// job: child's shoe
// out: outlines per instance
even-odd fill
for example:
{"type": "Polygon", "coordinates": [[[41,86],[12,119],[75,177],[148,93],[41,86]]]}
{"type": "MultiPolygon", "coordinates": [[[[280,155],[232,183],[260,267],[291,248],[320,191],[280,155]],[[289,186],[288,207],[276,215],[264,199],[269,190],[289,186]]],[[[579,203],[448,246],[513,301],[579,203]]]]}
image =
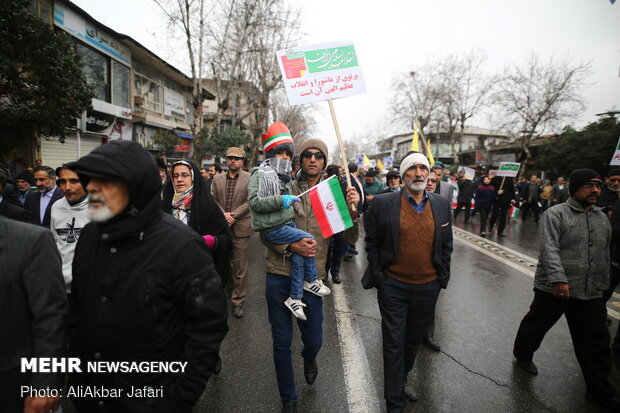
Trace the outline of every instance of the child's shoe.
{"type": "Polygon", "coordinates": [[[323,283],[320,279],[317,279],[317,280],[310,283],[304,281],[304,284],[303,289],[312,293],[318,296],[325,296],[331,294],[331,290],[326,286],[323,283]]]}
{"type": "Polygon", "coordinates": [[[290,297],[283,303],[291,310],[295,317],[300,319],[306,321],[307,319],[304,312],[303,307],[306,307],[306,304],[301,301],[301,299],[294,299],[290,297]]]}

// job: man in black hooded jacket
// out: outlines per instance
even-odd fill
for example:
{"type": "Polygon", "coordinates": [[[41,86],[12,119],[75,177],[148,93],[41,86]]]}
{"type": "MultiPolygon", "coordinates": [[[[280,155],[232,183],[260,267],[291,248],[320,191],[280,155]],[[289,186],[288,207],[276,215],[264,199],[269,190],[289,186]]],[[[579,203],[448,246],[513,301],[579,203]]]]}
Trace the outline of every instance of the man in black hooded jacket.
{"type": "Polygon", "coordinates": [[[84,373],[72,377],[70,390],[83,389],[121,389],[119,397],[99,397],[104,393],[82,398],[80,393],[70,394],[79,411],[118,412],[190,412],[204,390],[216,362],[220,345],[228,329],[225,297],[219,276],[215,270],[212,257],[204,241],[195,231],[160,210],[161,183],[153,157],[135,142],[114,141],[98,148],[72,165],[90,196],[89,214],[92,220],[82,231],[74,257],[70,325],[70,352],[81,359],[84,373]],[[87,362],[108,362],[112,361],[138,362],[188,362],[181,372],[95,373],[86,370],[87,362]],[[141,389],[145,389],[143,397],[128,397],[141,389]]]}

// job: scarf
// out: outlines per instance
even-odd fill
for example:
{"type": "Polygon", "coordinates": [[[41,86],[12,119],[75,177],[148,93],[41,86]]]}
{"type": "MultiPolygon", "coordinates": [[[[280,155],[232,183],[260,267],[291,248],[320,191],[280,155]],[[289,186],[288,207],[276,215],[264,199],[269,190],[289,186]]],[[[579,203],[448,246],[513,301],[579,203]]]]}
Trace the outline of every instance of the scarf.
{"type": "Polygon", "coordinates": [[[194,179],[194,174],[192,165],[191,165],[185,161],[177,161],[172,164],[170,170],[173,171],[175,166],[181,164],[188,167],[190,171],[192,179],[192,186],[188,189],[180,193],[175,190],[172,201],[173,216],[186,224],[188,223],[188,219],[191,208],[191,203],[193,199],[194,179]]]}
{"type": "Polygon", "coordinates": [[[292,169],[292,164],[290,160],[275,158],[269,158],[260,165],[258,171],[259,187],[257,195],[261,197],[281,195],[280,180],[287,182],[291,181],[290,173],[292,169]]]}

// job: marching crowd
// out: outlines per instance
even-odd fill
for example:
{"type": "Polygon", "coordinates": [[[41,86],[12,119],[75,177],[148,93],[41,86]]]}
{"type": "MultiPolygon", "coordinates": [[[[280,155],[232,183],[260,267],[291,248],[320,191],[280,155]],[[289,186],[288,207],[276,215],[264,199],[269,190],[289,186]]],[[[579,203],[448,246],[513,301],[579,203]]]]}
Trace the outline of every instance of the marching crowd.
{"type": "MultiPolygon", "coordinates": [[[[519,207],[524,221],[530,212],[538,223],[541,247],[534,285],[534,300],[517,333],[514,347],[515,365],[530,374],[538,374],[533,358],[546,333],[564,313],[568,321],[575,352],[587,385],[587,398],[617,412],[620,403],[609,381],[611,362],[605,304],[619,281],[620,216],[620,170],[611,170],[604,181],[594,170],[573,170],[567,184],[561,176],[554,185],[535,176],[515,184],[512,179],[480,175],[469,181],[460,171],[454,179],[440,162],[432,166],[422,153],[410,152],[383,177],[374,169],[364,171],[354,163],[348,165],[351,187],[339,165],[327,165],[328,149],[324,141],[312,138],[296,145],[285,124],[276,121],[262,138],[265,161],[248,171],[243,168],[247,156],[241,147],[227,148],[225,172],[219,165],[200,169],[190,161],[163,162],[134,142],[113,141],[56,170],[41,165],[12,176],[0,170],[0,319],[0,403],[3,412],[56,412],[61,400],[53,396],[21,396],[20,386],[61,388],[71,386],[129,389],[133,387],[162,388],[163,397],[72,397],[78,412],[191,412],[211,376],[224,368],[218,352],[228,330],[227,307],[235,318],[244,318],[247,295],[250,236],[256,231],[265,246],[265,295],[272,339],[275,374],[284,413],[296,411],[298,399],[292,361],[293,319],[301,333],[304,380],[311,386],[318,376],[317,356],[323,344],[323,297],[331,293],[328,282],[340,283],[340,261],[353,258],[362,221],[368,265],[361,281],[365,289],[376,288],[383,337],[384,394],[387,412],[402,412],[406,403],[419,399],[407,378],[422,342],[437,352],[441,348],[433,336],[435,307],[440,290],[448,286],[453,245],[452,223],[465,208],[465,222],[479,212],[482,236],[496,229],[503,236],[510,210],[519,207]],[[67,356],[86,361],[185,361],[188,367],[181,373],[93,374],[86,371],[69,375],[20,372],[20,358],[67,356]],[[354,226],[325,240],[306,191],[336,174],[354,226]]],[[[620,352],[620,334],[612,347],[620,352]]]]}

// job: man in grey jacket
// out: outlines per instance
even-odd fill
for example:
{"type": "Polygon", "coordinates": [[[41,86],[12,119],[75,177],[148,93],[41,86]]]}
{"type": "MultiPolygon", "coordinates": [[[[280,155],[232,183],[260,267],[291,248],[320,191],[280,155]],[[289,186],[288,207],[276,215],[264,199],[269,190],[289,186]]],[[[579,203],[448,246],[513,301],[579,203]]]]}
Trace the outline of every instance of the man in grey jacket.
{"type": "Polygon", "coordinates": [[[49,230],[0,216],[0,412],[52,412],[56,410],[60,402],[59,394],[63,386],[63,375],[59,372],[50,373],[40,372],[22,372],[20,366],[22,358],[57,358],[65,356],[66,330],[66,320],[68,308],[61,268],[61,260],[49,230]]]}
{"type": "Polygon", "coordinates": [[[535,275],[534,288],[535,296],[529,311],[522,321],[515,340],[513,353],[520,368],[531,374],[537,374],[537,367],[532,361],[534,352],[538,349],[546,333],[564,313],[568,323],[576,356],[582,370],[587,387],[586,398],[604,406],[613,411],[620,411],[620,402],[608,379],[611,367],[611,359],[609,347],[610,335],[605,321],[606,310],[602,295],[608,286],[609,250],[611,231],[609,220],[599,207],[595,206],[601,192],[602,180],[598,173],[589,169],[581,169],[571,172],[569,189],[571,197],[566,203],[555,205],[544,213],[539,227],[540,243],[539,261],[535,275]]]}

